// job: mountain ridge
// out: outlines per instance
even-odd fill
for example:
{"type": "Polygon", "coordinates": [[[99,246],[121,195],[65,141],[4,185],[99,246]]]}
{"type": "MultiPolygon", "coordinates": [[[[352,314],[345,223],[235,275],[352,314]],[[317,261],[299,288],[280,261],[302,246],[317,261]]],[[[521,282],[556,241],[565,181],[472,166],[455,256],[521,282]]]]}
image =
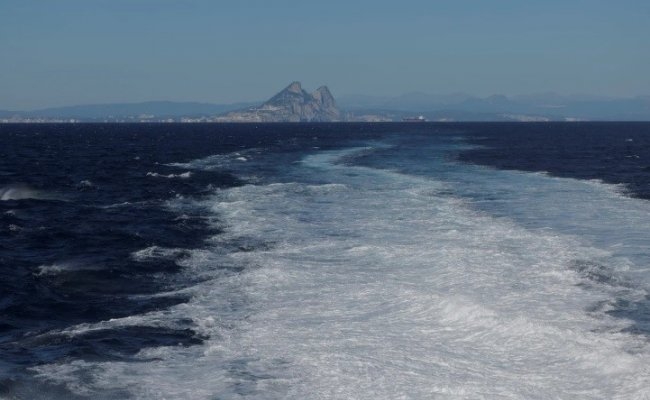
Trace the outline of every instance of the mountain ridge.
{"type": "Polygon", "coordinates": [[[327,86],[322,86],[311,93],[305,91],[299,81],[295,81],[264,102],[245,102],[229,104],[219,104],[196,102],[157,101],[64,106],[28,111],[0,110],[0,122],[263,122],[396,121],[420,115],[431,121],[533,121],[537,120],[560,121],[593,120],[650,121],[650,96],[619,98],[589,95],[562,95],[551,92],[513,96],[496,95],[480,97],[460,93],[444,94],[429,94],[421,92],[413,92],[393,97],[383,97],[360,95],[345,96],[335,99],[327,86]]]}
{"type": "Polygon", "coordinates": [[[261,105],[243,110],[233,111],[216,118],[216,122],[334,122],[342,120],[342,114],[336,105],[336,101],[327,86],[322,86],[310,93],[303,89],[300,82],[294,81],[261,105]]]}
{"type": "Polygon", "coordinates": [[[124,118],[137,116],[143,114],[151,114],[161,117],[172,117],[210,115],[219,114],[249,106],[255,103],[246,102],[227,104],[217,104],[201,102],[184,102],[160,100],[156,101],[117,103],[109,103],[53,107],[27,111],[0,110],[0,117],[7,118],[13,116],[27,118],[70,118],[87,119],[124,118]]]}

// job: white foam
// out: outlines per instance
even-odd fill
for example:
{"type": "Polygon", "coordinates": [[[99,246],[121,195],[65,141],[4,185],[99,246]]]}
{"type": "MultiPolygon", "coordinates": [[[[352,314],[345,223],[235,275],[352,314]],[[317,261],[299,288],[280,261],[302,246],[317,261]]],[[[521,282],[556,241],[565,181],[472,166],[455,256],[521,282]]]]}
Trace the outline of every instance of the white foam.
{"type": "MultiPolygon", "coordinates": [[[[117,203],[104,206],[100,207],[105,209],[118,208],[127,207],[132,205],[133,203],[126,201],[125,202],[117,203]]],[[[139,202],[139,204],[144,204],[144,202],[139,202]]]]}
{"type": "Polygon", "coordinates": [[[178,248],[166,248],[158,246],[151,246],[132,253],[131,256],[134,260],[139,261],[146,261],[158,259],[175,259],[186,252],[186,250],[178,248]]]}
{"type": "Polygon", "coordinates": [[[157,324],[191,317],[200,333],[211,336],[204,346],[155,348],[139,352],[140,363],[79,361],[35,367],[34,372],[84,395],[125,390],[137,398],[207,399],[212,398],[301,399],[310,398],[373,399],[419,398],[638,399],[650,397],[650,355],[645,340],[621,331],[632,323],[601,313],[596,318],[584,310],[592,304],[609,300],[610,292],[580,288],[583,278],[568,267],[576,260],[607,259],[609,250],[596,248],[577,236],[551,230],[528,229],[508,219],[492,217],[473,208],[472,202],[444,195],[446,183],[384,171],[334,163],[349,152],[323,152],[306,158],[292,173],[305,181],[242,186],[218,191],[203,204],[220,216],[224,233],[213,238],[211,248],[193,251],[180,262],[188,276],[203,278],[199,284],[187,289],[192,301],[158,312],[137,316],[137,324],[157,324]],[[245,269],[240,273],[223,272],[231,266],[245,269]],[[237,249],[241,243],[256,243],[254,248],[237,249]],[[317,175],[318,184],[308,182],[317,175]]]}
{"type": "Polygon", "coordinates": [[[65,197],[58,193],[50,193],[32,188],[26,185],[18,184],[12,184],[0,188],[0,201],[23,200],[30,199],[49,200],[68,201],[65,197]]]}
{"type": "Polygon", "coordinates": [[[89,180],[83,180],[78,183],[77,187],[82,188],[91,188],[95,186],[93,182],[89,180]]]}
{"type": "Polygon", "coordinates": [[[68,261],[66,262],[62,262],[46,265],[41,265],[37,268],[38,272],[35,274],[38,276],[56,275],[61,273],[81,271],[85,270],[88,271],[97,270],[101,268],[101,267],[94,265],[89,265],[74,261],[68,261]]]}
{"type": "Polygon", "coordinates": [[[22,230],[23,228],[21,226],[14,224],[9,224],[8,227],[9,230],[13,232],[17,232],[22,230]]]}
{"type": "Polygon", "coordinates": [[[11,186],[0,187],[0,201],[18,200],[29,199],[38,199],[42,197],[40,192],[23,185],[9,185],[11,186]]]}
{"type": "Polygon", "coordinates": [[[181,168],[204,170],[214,170],[228,168],[235,164],[249,161],[264,152],[264,150],[259,148],[252,148],[234,152],[222,154],[218,154],[195,160],[185,163],[171,163],[166,165],[181,168]]]}
{"type": "Polygon", "coordinates": [[[630,280],[643,284],[646,289],[650,287],[650,277],[645,266],[650,265],[650,254],[646,249],[650,234],[650,227],[647,223],[650,207],[650,202],[626,196],[625,186],[606,183],[599,180],[582,180],[554,177],[538,173],[527,173],[515,171],[500,171],[489,168],[466,166],[457,166],[454,174],[446,179],[454,185],[454,191],[470,198],[473,206],[514,220],[529,229],[552,231],[578,237],[604,252],[599,258],[616,272],[625,272],[630,280]]]}
{"type": "Polygon", "coordinates": [[[168,174],[166,175],[153,172],[147,172],[146,176],[157,177],[162,178],[166,178],[170,179],[175,178],[187,179],[191,177],[191,175],[192,175],[190,171],[186,171],[186,172],[178,174],[168,174]]]}

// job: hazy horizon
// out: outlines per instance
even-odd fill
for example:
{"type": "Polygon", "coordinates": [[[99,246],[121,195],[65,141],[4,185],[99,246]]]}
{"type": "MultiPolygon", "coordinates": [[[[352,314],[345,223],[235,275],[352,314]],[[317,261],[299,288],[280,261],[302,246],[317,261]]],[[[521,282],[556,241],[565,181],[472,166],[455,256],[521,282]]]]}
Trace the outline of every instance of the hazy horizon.
{"type": "Polygon", "coordinates": [[[7,56],[0,67],[0,110],[26,110],[77,105],[158,101],[183,101],[219,104],[262,101],[290,82],[299,79],[308,90],[327,84],[337,98],[355,95],[393,97],[414,92],[432,94],[463,93],[479,97],[501,94],[511,96],[553,92],[562,95],[580,94],[619,98],[650,95],[650,77],[646,72],[650,59],[644,40],[650,36],[650,3],[633,0],[615,2],[598,1],[554,0],[538,4],[502,0],[488,3],[470,0],[433,2],[410,0],[397,5],[387,1],[357,1],[351,4],[338,0],[314,5],[285,0],[272,3],[252,0],[223,5],[203,0],[189,1],[88,1],[71,0],[54,3],[6,0],[0,14],[0,51],[7,56]]]}
{"type": "MultiPolygon", "coordinates": [[[[418,91],[412,91],[391,95],[371,95],[360,93],[353,93],[341,95],[333,93],[338,103],[358,103],[362,106],[366,104],[362,101],[375,102],[389,101],[412,96],[425,96],[433,98],[443,98],[455,96],[464,96],[470,99],[487,99],[494,96],[504,96],[512,100],[548,96],[556,96],[570,100],[581,101],[621,100],[650,97],[650,95],[622,96],[610,96],[585,93],[576,93],[562,94],[555,92],[547,92],[527,93],[515,95],[506,95],[502,93],[496,93],[482,96],[461,92],[439,93],[430,93],[418,91]]],[[[159,99],[154,99],[134,101],[113,101],[89,103],[76,103],[39,107],[28,109],[18,109],[2,108],[1,111],[29,112],[49,109],[83,107],[118,105],[133,105],[149,103],[177,103],[214,105],[219,106],[257,104],[261,104],[285,87],[279,85],[277,90],[263,98],[238,101],[224,101],[218,102],[189,100],[159,99]]],[[[316,85],[308,86],[302,85],[309,93],[316,85]]],[[[454,104],[451,100],[448,104],[454,104]]]]}

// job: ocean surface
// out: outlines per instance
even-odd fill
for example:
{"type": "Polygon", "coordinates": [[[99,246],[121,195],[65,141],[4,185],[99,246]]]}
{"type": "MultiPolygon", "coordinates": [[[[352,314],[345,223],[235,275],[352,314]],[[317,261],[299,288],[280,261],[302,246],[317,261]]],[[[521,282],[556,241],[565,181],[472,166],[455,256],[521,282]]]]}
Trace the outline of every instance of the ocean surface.
{"type": "Polygon", "coordinates": [[[278,124],[264,125],[156,124],[0,125],[0,399],[650,399],[650,123],[394,123],[390,124],[278,124]]]}

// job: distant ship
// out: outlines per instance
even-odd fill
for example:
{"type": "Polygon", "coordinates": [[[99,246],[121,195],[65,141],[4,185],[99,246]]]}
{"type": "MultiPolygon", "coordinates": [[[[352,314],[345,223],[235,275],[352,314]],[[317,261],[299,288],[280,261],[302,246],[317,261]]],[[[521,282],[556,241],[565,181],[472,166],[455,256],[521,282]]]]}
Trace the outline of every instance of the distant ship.
{"type": "Polygon", "coordinates": [[[425,117],[421,115],[417,117],[408,117],[402,118],[402,121],[405,122],[425,122],[427,121],[425,117]]]}

